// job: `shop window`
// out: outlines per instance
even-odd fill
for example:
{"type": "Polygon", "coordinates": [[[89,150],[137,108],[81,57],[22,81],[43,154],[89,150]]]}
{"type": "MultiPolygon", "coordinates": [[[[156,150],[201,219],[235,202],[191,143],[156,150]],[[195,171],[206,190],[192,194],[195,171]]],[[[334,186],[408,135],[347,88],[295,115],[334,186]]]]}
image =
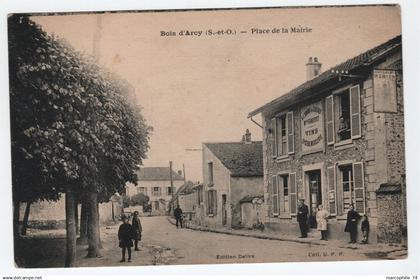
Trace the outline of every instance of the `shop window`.
{"type": "Polygon", "coordinates": [[[279,175],[279,179],[281,190],[282,196],[281,205],[281,209],[283,213],[289,213],[290,210],[289,205],[289,176],[287,175],[281,175],[280,177],[279,175]]]}
{"type": "Polygon", "coordinates": [[[342,195],[343,201],[343,212],[347,212],[351,204],[353,204],[355,200],[354,197],[355,192],[354,191],[353,177],[352,170],[352,165],[344,165],[346,166],[341,166],[339,167],[341,178],[341,185],[343,196],[342,195]]]}
{"type": "Polygon", "coordinates": [[[159,201],[155,201],[154,203],[155,207],[155,210],[158,211],[159,211],[159,201]]]}
{"type": "Polygon", "coordinates": [[[330,212],[335,214],[335,209],[337,209],[337,215],[344,215],[348,211],[351,204],[354,204],[355,210],[361,214],[365,213],[366,209],[365,204],[365,192],[364,179],[363,162],[357,162],[352,164],[339,165],[337,169],[338,173],[337,189],[335,186],[335,172],[334,167],[328,167],[329,202],[330,206],[330,212]],[[335,195],[335,188],[336,189],[338,195],[335,195]]]}

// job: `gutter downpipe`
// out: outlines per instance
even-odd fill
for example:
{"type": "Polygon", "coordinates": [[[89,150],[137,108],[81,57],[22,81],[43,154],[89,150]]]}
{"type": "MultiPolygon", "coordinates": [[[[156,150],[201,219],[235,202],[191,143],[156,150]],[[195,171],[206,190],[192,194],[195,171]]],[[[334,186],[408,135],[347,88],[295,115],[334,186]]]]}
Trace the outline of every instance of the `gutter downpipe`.
{"type": "Polygon", "coordinates": [[[253,115],[250,115],[249,117],[253,123],[254,123],[261,128],[262,128],[264,127],[253,119],[253,115]]]}

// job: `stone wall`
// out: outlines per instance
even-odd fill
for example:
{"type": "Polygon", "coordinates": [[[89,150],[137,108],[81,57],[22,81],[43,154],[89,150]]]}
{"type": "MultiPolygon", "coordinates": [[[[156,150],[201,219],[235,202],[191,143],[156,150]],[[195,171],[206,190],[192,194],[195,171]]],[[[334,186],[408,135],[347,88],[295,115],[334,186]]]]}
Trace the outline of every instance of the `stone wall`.
{"type": "Polygon", "coordinates": [[[378,241],[385,243],[401,243],[404,233],[403,222],[402,199],[401,192],[397,193],[378,193],[377,196],[378,211],[380,214],[378,218],[378,224],[377,229],[378,241]]]}

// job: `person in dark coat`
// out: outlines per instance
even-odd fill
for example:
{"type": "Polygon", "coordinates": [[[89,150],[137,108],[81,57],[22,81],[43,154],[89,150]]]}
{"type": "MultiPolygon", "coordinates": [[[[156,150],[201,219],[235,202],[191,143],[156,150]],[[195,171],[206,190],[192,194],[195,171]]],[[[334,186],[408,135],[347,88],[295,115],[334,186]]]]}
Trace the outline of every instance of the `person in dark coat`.
{"type": "Polygon", "coordinates": [[[301,234],[300,238],[305,238],[307,237],[308,227],[307,220],[308,222],[308,212],[309,214],[308,206],[304,204],[304,199],[299,199],[298,204],[297,220],[299,224],[299,229],[300,227],[301,234]]]}
{"type": "Polygon", "coordinates": [[[369,227],[369,223],[367,215],[363,215],[362,217],[361,228],[363,238],[361,242],[362,244],[366,244],[368,243],[369,227]]]}
{"type": "Polygon", "coordinates": [[[133,243],[132,240],[134,236],[133,226],[129,224],[128,219],[125,215],[122,219],[124,223],[120,225],[118,233],[119,245],[120,248],[122,248],[122,258],[120,262],[125,262],[125,253],[127,249],[128,255],[128,262],[131,262],[131,247],[133,247],[133,243]]]}
{"type": "Polygon", "coordinates": [[[132,221],[132,225],[134,233],[134,243],[135,251],[139,251],[138,244],[140,240],[141,242],[142,232],[142,226],[139,217],[139,212],[137,211],[135,211],[133,215],[132,221]]]}
{"type": "Polygon", "coordinates": [[[351,233],[350,234],[350,242],[348,243],[356,243],[357,235],[357,223],[359,218],[361,217],[358,212],[354,210],[354,206],[352,205],[351,204],[348,212],[347,215],[347,220],[345,228],[345,230],[343,231],[351,233]]]}
{"type": "Polygon", "coordinates": [[[182,214],[183,214],[182,210],[179,206],[178,204],[177,207],[174,211],[174,215],[176,220],[176,227],[178,228],[179,224],[180,225],[182,229],[182,214]]]}

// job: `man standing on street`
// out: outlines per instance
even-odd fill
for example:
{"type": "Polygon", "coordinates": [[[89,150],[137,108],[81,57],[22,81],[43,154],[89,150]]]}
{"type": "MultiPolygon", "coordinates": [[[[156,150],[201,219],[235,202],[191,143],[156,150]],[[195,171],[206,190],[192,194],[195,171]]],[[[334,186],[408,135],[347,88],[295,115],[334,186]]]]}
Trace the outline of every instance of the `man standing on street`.
{"type": "Polygon", "coordinates": [[[179,223],[182,229],[182,211],[178,204],[177,207],[174,211],[174,215],[176,220],[176,226],[178,229],[179,223]]]}
{"type": "Polygon", "coordinates": [[[306,238],[307,236],[308,227],[307,223],[308,215],[308,206],[304,204],[304,199],[299,199],[298,203],[298,207],[297,220],[298,221],[301,233],[300,239],[301,238],[306,238]]]}

